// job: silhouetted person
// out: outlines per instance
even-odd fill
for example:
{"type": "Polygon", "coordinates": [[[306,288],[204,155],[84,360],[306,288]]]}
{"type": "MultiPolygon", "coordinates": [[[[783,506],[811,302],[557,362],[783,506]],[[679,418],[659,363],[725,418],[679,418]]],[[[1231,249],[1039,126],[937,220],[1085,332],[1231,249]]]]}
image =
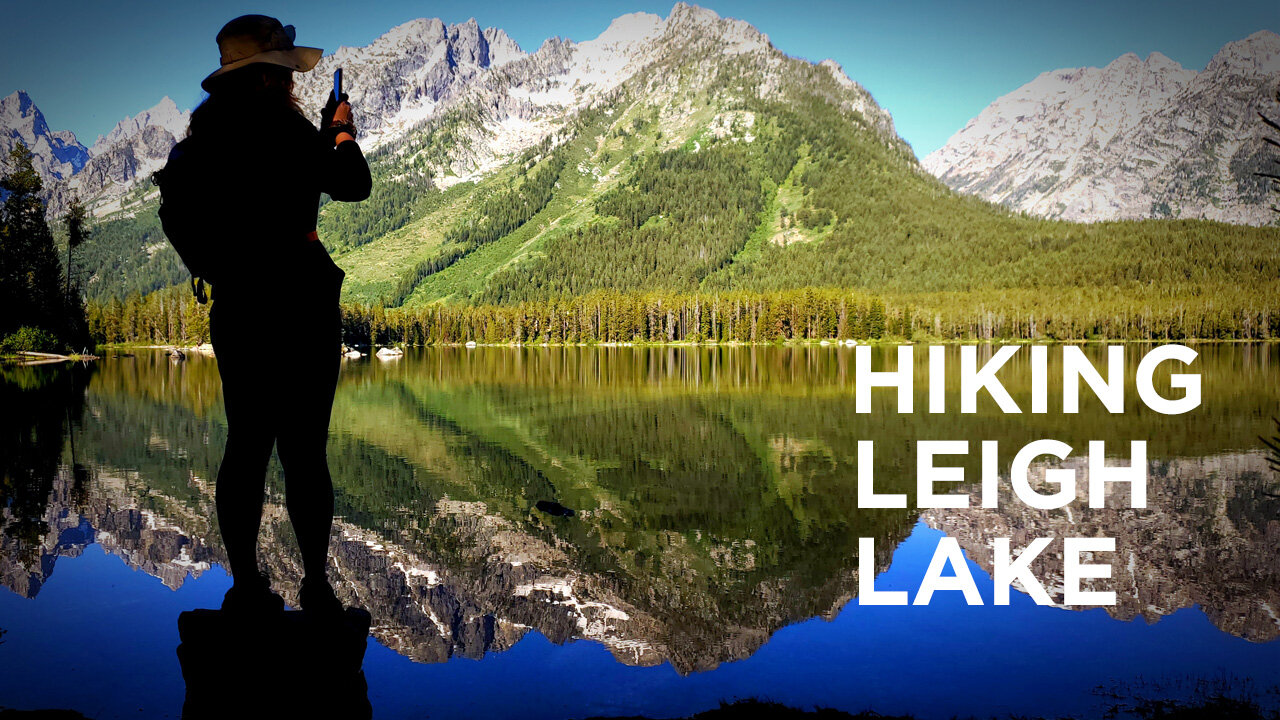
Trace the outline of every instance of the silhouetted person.
{"type": "Polygon", "coordinates": [[[217,515],[234,581],[223,602],[224,611],[279,611],[283,604],[257,566],[256,548],[264,497],[265,470],[274,444],[285,471],[287,509],[303,556],[304,574],[299,599],[304,610],[333,614],[342,610],[325,575],[333,509],[333,491],[326,460],[328,425],[339,368],[341,343],[339,295],[344,274],[333,262],[315,235],[320,194],[338,201],[363,201],[372,189],[369,169],[357,143],[347,97],[331,98],[321,113],[321,131],[305,117],[293,93],[293,73],[312,70],[323,51],[294,45],[294,29],[266,16],[248,15],[231,20],[217,35],[222,66],[201,83],[209,95],[192,113],[188,136],[175,146],[161,174],[163,228],[194,275],[212,283],[211,334],[222,381],[229,435],[216,486],[217,515]]]}

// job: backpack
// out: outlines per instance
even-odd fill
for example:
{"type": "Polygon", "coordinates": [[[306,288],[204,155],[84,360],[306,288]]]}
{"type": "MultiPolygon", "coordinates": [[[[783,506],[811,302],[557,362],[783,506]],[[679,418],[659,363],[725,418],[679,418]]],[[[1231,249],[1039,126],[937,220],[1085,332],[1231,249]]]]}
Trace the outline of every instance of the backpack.
{"type": "Polygon", "coordinates": [[[176,251],[191,274],[191,288],[198,302],[206,303],[205,282],[215,283],[220,271],[217,248],[217,211],[210,206],[216,197],[216,184],[211,176],[211,165],[205,161],[212,155],[210,148],[192,138],[186,138],[175,145],[169,155],[166,165],[151,177],[159,188],[161,201],[158,213],[164,234],[176,251]]]}

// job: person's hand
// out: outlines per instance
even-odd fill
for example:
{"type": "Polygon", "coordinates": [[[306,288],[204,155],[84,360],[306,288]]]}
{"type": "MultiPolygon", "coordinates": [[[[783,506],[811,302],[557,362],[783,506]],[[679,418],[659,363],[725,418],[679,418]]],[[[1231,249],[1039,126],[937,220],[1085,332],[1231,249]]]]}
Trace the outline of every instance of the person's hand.
{"type": "Polygon", "coordinates": [[[344,92],[339,99],[335,99],[331,93],[327,102],[321,112],[321,134],[335,144],[346,139],[354,139],[357,133],[353,120],[351,106],[348,101],[348,95],[344,92]],[[346,138],[339,137],[346,134],[346,138]]]}
{"type": "Polygon", "coordinates": [[[321,120],[320,125],[321,129],[327,128],[333,120],[337,108],[340,103],[348,102],[349,96],[344,92],[340,98],[335,98],[332,92],[327,95],[327,100],[321,111],[321,120]]]}

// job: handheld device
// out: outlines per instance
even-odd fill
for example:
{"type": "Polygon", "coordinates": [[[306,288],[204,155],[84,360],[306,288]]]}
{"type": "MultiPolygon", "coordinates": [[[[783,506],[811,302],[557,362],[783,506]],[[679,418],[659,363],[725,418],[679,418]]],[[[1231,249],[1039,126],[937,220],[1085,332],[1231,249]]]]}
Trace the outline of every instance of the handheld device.
{"type": "Polygon", "coordinates": [[[334,71],[333,92],[334,100],[340,102],[342,97],[342,68],[340,67],[334,71]]]}

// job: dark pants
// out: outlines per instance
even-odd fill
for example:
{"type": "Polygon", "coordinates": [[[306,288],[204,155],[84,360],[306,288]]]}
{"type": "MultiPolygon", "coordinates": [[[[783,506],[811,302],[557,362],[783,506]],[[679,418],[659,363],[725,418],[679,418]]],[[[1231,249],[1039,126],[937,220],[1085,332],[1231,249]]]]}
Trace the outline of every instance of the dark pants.
{"type": "Polygon", "coordinates": [[[233,575],[237,580],[258,575],[256,549],[264,498],[265,471],[274,445],[284,469],[287,509],[302,553],[305,576],[324,578],[334,506],[333,489],[326,458],[328,427],[340,364],[341,330],[336,291],[289,297],[215,298],[211,312],[211,333],[223,389],[229,435],[215,489],[218,520],[233,575]]]}

